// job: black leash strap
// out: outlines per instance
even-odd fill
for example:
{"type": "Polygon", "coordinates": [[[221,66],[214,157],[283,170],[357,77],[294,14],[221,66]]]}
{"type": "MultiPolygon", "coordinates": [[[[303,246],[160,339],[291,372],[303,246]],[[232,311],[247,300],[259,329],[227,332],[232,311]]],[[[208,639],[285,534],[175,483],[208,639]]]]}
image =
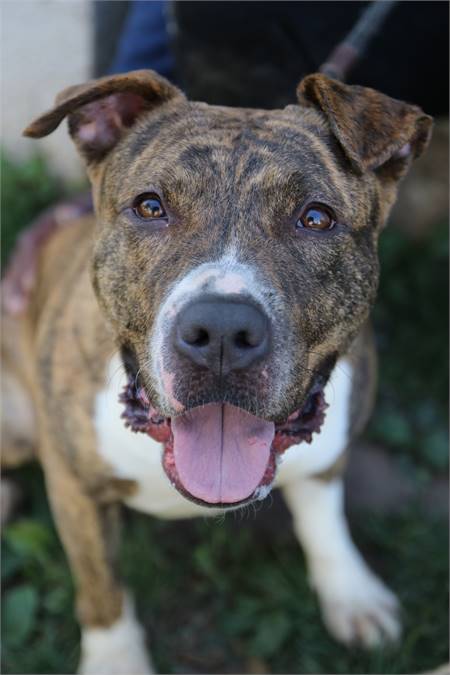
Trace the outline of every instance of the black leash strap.
{"type": "Polygon", "coordinates": [[[366,50],[370,41],[378,31],[388,15],[397,4],[398,0],[374,0],[364,11],[352,29],[344,39],[344,40],[337,45],[324,64],[320,67],[319,71],[337,80],[345,81],[349,73],[366,50]]]}

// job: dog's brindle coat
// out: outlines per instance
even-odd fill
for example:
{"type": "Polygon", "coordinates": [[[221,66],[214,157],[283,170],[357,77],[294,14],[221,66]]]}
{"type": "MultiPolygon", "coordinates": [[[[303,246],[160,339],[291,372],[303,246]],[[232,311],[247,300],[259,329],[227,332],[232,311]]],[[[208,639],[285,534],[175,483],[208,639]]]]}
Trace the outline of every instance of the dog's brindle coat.
{"type": "Polygon", "coordinates": [[[40,252],[38,284],[26,315],[19,319],[5,318],[5,405],[4,460],[11,463],[34,448],[42,462],[52,508],[77,584],[78,613],[82,629],[84,672],[142,672],[148,669],[140,632],[119,580],[115,564],[119,502],[145,503],[144,509],[162,516],[176,514],[145,494],[138,474],[118,471],[144,442],[157,479],[166,499],[177,504],[176,516],[206,512],[178,495],[161,472],[159,454],[150,439],[125,430],[109,398],[119,351],[131,354],[148,397],[163,416],[171,418],[194,406],[225,400],[263,419],[281,422],[302,405],[317,375],[335,378],[325,391],[331,405],[324,428],[311,445],[294,446],[286,454],[287,471],[280,467],[279,479],[294,517],[295,531],[303,543],[327,625],[338,639],[370,645],[398,635],[395,598],[367,568],[349,538],[343,515],[340,475],[347,441],[361,428],[370,410],[373,387],[373,354],[367,320],[376,292],[378,276],[377,240],[395,198],[398,181],[427,144],[432,120],[419,109],[363,87],[343,85],[322,75],[307,76],[298,87],[298,104],[274,111],[227,108],[189,102],[179,90],[151,71],[138,71],[68,88],[57,99],[55,108],[32,123],[25,134],[36,138],[50,133],[68,115],[70,132],[86,162],[94,193],[95,219],[87,217],[55,235],[40,252]],[[223,298],[250,298],[268,315],[271,326],[271,351],[263,362],[220,378],[182,358],[171,346],[171,332],[182,307],[205,294],[223,298]],[[297,226],[302,212],[308,203],[325,204],[334,212],[336,225],[328,231],[297,226]],[[133,207],[137,194],[156,193],[164,203],[169,221],[141,221],[133,207]],[[125,434],[125,444],[112,453],[108,427],[118,435],[125,434]],[[110,401],[106,425],[102,404],[110,401]]]}

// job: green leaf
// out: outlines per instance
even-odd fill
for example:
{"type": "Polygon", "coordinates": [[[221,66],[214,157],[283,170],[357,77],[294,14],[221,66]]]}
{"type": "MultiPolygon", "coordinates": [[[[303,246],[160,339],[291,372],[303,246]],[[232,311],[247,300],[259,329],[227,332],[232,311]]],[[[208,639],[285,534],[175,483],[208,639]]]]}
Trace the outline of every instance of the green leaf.
{"type": "Polygon", "coordinates": [[[426,458],[433,469],[444,471],[446,470],[448,459],[448,435],[445,429],[437,429],[430,434],[424,442],[423,453],[426,458]]]}
{"type": "Polygon", "coordinates": [[[280,611],[268,614],[259,618],[256,625],[257,632],[252,641],[252,650],[257,656],[266,657],[270,656],[276,653],[291,631],[291,623],[286,613],[280,611]]]}
{"type": "Polygon", "coordinates": [[[389,411],[384,410],[382,415],[380,415],[377,426],[378,430],[386,443],[394,445],[406,445],[412,441],[413,435],[407,419],[402,414],[395,410],[389,411]]]}
{"type": "Polygon", "coordinates": [[[22,565],[22,559],[10,550],[9,551],[7,545],[2,548],[1,580],[2,578],[2,584],[15,575],[21,569],[22,565]]]}
{"type": "Polygon", "coordinates": [[[66,611],[70,611],[71,595],[68,589],[64,587],[56,587],[46,593],[43,599],[43,608],[51,614],[60,614],[66,611]]]}
{"type": "Polygon", "coordinates": [[[23,519],[9,526],[4,533],[5,539],[12,550],[17,554],[25,558],[31,558],[39,561],[48,556],[52,543],[53,539],[51,531],[48,527],[38,522],[26,519],[23,519]]]}
{"type": "Polygon", "coordinates": [[[18,646],[22,645],[30,634],[33,628],[38,605],[38,595],[35,589],[29,585],[23,585],[9,590],[5,593],[2,605],[2,619],[5,641],[14,646],[18,646]]]}

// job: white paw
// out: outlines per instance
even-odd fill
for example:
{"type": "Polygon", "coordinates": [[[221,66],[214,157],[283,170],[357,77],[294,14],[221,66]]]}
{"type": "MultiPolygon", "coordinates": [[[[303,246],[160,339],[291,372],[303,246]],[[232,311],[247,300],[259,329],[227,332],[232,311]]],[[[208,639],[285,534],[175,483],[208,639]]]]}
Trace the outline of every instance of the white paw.
{"type": "Polygon", "coordinates": [[[149,675],[154,672],[146,650],[143,630],[135,617],[132,603],[129,597],[125,597],[124,610],[122,615],[114,624],[107,628],[82,628],[81,659],[78,672],[82,675],[149,675]]]}
{"type": "Polygon", "coordinates": [[[401,624],[399,618],[399,604],[396,597],[368,568],[363,561],[357,558],[333,568],[314,570],[313,584],[318,592],[324,622],[332,635],[339,641],[347,645],[358,645],[367,648],[374,648],[399,639],[401,632],[401,624]]]}

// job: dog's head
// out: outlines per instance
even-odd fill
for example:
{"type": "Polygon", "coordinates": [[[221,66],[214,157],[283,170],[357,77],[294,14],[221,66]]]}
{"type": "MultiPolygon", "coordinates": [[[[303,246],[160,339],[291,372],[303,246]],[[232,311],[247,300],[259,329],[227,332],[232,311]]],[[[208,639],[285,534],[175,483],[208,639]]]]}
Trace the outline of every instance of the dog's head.
{"type": "Polygon", "coordinates": [[[69,88],[58,97],[55,108],[27,127],[26,136],[46,136],[68,115],[70,132],[87,164],[93,188],[97,220],[92,260],[92,280],[99,302],[114,329],[132,384],[128,392],[128,416],[131,423],[165,442],[164,465],[171,480],[187,496],[208,504],[232,505],[263,495],[275,472],[275,454],[294,441],[307,440],[320,426],[324,406],[321,392],[336,361],[365,322],[376,293],[378,279],[377,240],[395,198],[398,181],[427,144],[432,120],[419,109],[360,86],[348,86],[318,74],[306,77],[298,87],[298,104],[272,111],[218,107],[188,101],[178,89],[151,71],[136,71],[69,88]]]}

